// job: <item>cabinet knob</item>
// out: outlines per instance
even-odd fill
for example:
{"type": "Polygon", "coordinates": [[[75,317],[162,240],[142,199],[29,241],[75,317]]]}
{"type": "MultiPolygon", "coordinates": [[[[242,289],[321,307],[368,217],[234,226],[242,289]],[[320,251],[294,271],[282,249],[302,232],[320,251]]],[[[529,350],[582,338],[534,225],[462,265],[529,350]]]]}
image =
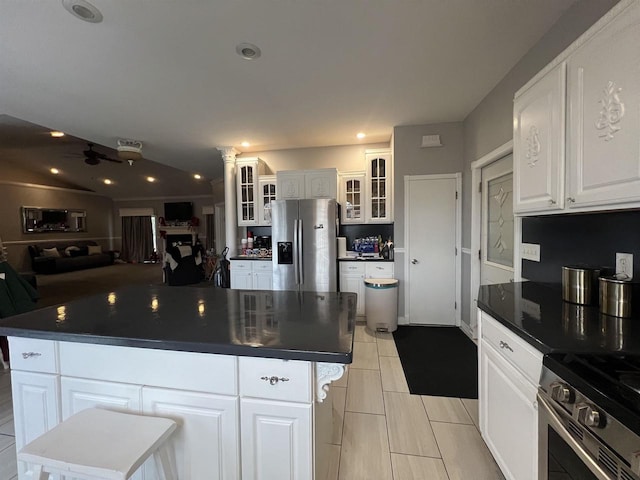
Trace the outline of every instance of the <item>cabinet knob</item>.
{"type": "Polygon", "coordinates": [[[268,381],[271,385],[275,385],[279,382],[288,382],[290,378],[273,376],[270,377],[265,376],[261,377],[261,380],[268,381]]]}
{"type": "Polygon", "coordinates": [[[556,203],[557,202],[553,199],[550,199],[549,201],[549,205],[555,205],[556,203]]]}
{"type": "Polygon", "coordinates": [[[35,352],[23,352],[22,355],[23,359],[26,359],[34,357],[38,357],[42,355],[41,353],[35,352]]]}
{"type": "Polygon", "coordinates": [[[414,265],[419,263],[417,259],[413,258],[415,259],[412,259],[411,263],[414,264],[414,265]]]}
{"type": "Polygon", "coordinates": [[[500,341],[499,345],[501,349],[505,349],[508,350],[512,352],[514,352],[514,351],[511,346],[507,343],[503,341],[500,341]]]}
{"type": "Polygon", "coordinates": [[[570,203],[575,203],[575,198],[571,197],[567,197],[567,202],[570,203]]]}

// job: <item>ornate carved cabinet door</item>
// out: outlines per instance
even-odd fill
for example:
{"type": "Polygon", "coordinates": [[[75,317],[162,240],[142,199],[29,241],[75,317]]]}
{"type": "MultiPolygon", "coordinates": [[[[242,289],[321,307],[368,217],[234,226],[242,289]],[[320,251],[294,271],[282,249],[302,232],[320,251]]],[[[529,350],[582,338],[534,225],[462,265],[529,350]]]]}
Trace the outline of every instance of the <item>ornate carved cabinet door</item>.
{"type": "Polygon", "coordinates": [[[612,18],[609,23],[582,42],[578,41],[578,47],[568,58],[568,104],[569,112],[567,133],[568,175],[566,202],[568,207],[623,203],[640,200],[640,2],[634,1],[612,18]]]}
{"type": "Polygon", "coordinates": [[[562,62],[552,69],[534,84],[515,98],[514,105],[514,213],[550,211],[562,209],[564,205],[563,199],[565,158],[565,80],[566,64],[562,62]]]}

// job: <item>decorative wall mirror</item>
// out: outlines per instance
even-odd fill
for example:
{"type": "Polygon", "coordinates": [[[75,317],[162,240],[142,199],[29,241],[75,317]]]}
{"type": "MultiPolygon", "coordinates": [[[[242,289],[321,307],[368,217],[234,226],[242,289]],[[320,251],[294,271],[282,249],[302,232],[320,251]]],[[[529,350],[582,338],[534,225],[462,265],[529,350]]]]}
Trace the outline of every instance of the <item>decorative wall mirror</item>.
{"type": "Polygon", "coordinates": [[[86,232],[86,210],[77,210],[57,209],[33,207],[22,207],[23,227],[23,233],[70,232],[86,232]]]}

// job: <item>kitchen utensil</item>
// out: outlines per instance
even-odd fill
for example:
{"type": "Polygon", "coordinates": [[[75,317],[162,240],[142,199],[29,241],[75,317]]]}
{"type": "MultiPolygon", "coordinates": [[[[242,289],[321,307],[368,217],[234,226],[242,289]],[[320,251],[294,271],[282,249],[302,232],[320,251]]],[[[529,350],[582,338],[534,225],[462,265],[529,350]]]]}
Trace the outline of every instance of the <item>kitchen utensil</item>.
{"type": "Polygon", "coordinates": [[[611,269],[604,267],[594,267],[578,265],[562,266],[562,296],[563,300],[580,305],[594,305],[598,303],[598,278],[602,275],[610,275],[611,269]]]}
{"type": "Polygon", "coordinates": [[[635,285],[626,275],[615,275],[608,277],[601,277],[599,280],[600,304],[600,311],[605,314],[617,317],[631,317],[632,298],[635,285]]]}

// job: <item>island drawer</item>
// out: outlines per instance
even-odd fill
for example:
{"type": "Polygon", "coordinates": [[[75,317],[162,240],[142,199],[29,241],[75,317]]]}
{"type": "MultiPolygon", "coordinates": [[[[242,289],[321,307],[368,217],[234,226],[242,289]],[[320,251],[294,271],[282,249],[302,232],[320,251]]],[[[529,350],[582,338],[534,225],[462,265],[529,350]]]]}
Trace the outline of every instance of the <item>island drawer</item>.
{"type": "Polygon", "coordinates": [[[57,342],[52,340],[33,339],[18,337],[10,337],[9,341],[10,345],[10,365],[13,370],[18,370],[47,373],[58,373],[57,342]]]}
{"type": "Polygon", "coordinates": [[[255,357],[239,357],[240,396],[300,402],[310,402],[312,395],[311,387],[312,379],[311,362],[292,360],[271,359],[255,357]]]}
{"type": "Polygon", "coordinates": [[[365,274],[365,266],[363,261],[354,261],[352,262],[340,262],[340,274],[365,274]]]}
{"type": "Polygon", "coordinates": [[[366,265],[366,273],[367,277],[372,278],[392,278],[394,273],[394,267],[393,263],[379,262],[372,262],[366,265]]]}
{"type": "Polygon", "coordinates": [[[60,342],[60,373],[65,376],[169,388],[232,395],[237,395],[237,361],[235,356],[165,350],[65,342],[60,342]]]}
{"type": "Polygon", "coordinates": [[[489,344],[504,358],[523,373],[534,385],[538,385],[540,378],[543,354],[537,350],[505,327],[499,324],[496,320],[482,312],[482,339],[489,344]]]}

